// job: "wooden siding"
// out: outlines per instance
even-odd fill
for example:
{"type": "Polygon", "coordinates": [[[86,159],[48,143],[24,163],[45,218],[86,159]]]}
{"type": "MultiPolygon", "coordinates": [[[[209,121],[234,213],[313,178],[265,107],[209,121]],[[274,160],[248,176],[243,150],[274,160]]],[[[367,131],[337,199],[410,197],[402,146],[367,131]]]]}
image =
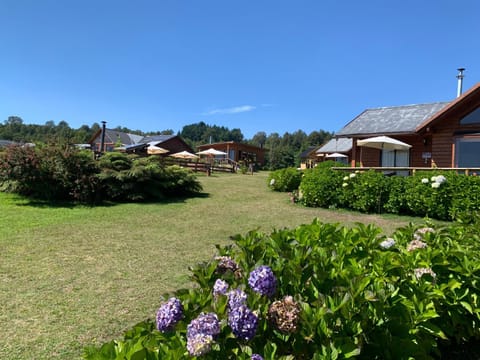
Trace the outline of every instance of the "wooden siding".
{"type": "Polygon", "coordinates": [[[460,120],[465,116],[473,111],[480,106],[474,107],[470,104],[471,105],[459,109],[456,113],[451,114],[449,117],[429,128],[426,134],[431,134],[432,142],[432,162],[435,167],[455,167],[455,140],[472,133],[480,132],[480,124],[461,125],[460,120]]]}

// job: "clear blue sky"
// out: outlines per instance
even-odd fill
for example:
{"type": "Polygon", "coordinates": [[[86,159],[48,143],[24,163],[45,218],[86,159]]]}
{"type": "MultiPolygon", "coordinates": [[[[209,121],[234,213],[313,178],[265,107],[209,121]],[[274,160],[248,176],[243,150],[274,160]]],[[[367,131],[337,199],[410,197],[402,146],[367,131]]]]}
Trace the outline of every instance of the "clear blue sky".
{"type": "Polygon", "coordinates": [[[464,90],[480,81],[480,1],[476,0],[348,0],[300,0],[296,1],[266,0],[0,0],[0,122],[12,115],[20,116],[26,123],[43,124],[47,121],[66,121],[73,129],[105,120],[108,127],[123,126],[144,131],[171,129],[178,132],[185,125],[203,121],[208,124],[241,129],[246,138],[250,138],[258,131],[285,133],[301,129],[308,133],[315,130],[337,131],[366,108],[452,100],[456,95],[458,67],[466,67],[464,90]]]}

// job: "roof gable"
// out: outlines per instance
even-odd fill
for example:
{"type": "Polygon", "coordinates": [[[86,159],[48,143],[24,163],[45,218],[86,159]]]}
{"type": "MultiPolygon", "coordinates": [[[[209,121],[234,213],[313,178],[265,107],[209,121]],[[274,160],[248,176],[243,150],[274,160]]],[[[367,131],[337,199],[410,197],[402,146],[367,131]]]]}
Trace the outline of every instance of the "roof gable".
{"type": "Polygon", "coordinates": [[[447,117],[451,114],[455,112],[461,107],[465,105],[470,106],[474,104],[480,103],[480,83],[477,84],[457,98],[439,111],[423,121],[423,122],[417,125],[416,131],[419,132],[425,128],[447,117]]]}
{"type": "Polygon", "coordinates": [[[368,135],[381,134],[391,134],[414,133],[419,125],[447,106],[450,102],[434,102],[436,103],[409,105],[390,107],[386,107],[371,109],[367,109],[349,123],[335,135],[339,136],[368,135]]]}

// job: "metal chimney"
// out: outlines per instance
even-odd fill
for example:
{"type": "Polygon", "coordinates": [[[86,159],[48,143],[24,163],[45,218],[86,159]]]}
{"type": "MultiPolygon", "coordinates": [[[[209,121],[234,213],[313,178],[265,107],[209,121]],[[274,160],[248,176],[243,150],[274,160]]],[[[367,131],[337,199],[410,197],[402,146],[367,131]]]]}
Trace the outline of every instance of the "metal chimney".
{"type": "Polygon", "coordinates": [[[106,150],[104,149],[105,143],[105,139],[106,125],[106,121],[102,121],[102,131],[101,138],[100,153],[102,153],[106,150]]]}
{"type": "Polygon", "coordinates": [[[457,89],[457,97],[458,97],[462,94],[463,80],[464,76],[463,72],[465,71],[465,68],[459,68],[457,69],[459,72],[457,76],[456,76],[458,80],[457,89]]]}

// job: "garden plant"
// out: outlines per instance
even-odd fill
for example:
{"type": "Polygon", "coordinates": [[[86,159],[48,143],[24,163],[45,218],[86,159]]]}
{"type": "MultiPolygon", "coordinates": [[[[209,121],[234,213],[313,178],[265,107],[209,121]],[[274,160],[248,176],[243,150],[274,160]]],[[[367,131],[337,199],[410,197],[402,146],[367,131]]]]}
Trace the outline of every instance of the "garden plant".
{"type": "Polygon", "coordinates": [[[85,359],[343,359],[349,358],[370,359],[435,359],[480,339],[480,311],[478,282],[480,274],[478,224],[455,224],[437,229],[429,224],[420,227],[411,225],[397,230],[389,237],[382,235],[378,227],[359,224],[352,229],[315,220],[312,224],[265,233],[252,231],[243,236],[234,236],[232,245],[218,246],[217,256],[192,268],[193,288],[177,291],[160,299],[157,314],[127,331],[122,339],[109,342],[100,347],[90,347],[85,350],[85,359]]]}

